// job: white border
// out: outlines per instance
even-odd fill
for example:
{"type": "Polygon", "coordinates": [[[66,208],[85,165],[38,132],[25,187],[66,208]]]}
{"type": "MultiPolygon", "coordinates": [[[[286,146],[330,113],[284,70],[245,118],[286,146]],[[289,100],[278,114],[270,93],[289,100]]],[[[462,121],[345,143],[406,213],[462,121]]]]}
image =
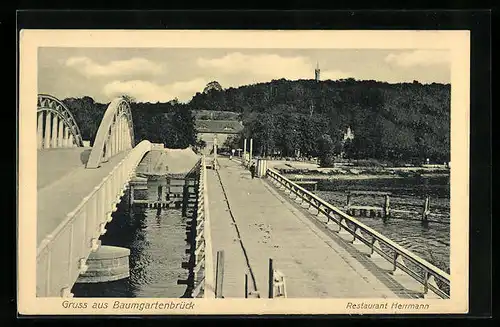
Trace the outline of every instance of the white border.
{"type": "MultiPolygon", "coordinates": [[[[89,30],[22,30],[20,34],[19,178],[18,265],[18,311],[23,314],[222,314],[333,314],[348,313],[352,314],[373,313],[464,313],[468,312],[469,216],[469,83],[470,31],[213,31],[178,30],[160,31],[89,30]],[[278,300],[256,299],[213,300],[193,299],[121,299],[126,303],[166,301],[179,303],[193,301],[195,305],[193,310],[159,310],[135,311],[108,309],[96,311],[89,304],[87,309],[66,309],[62,307],[63,298],[35,298],[36,210],[37,191],[36,186],[36,157],[37,48],[42,47],[81,47],[190,48],[254,48],[349,49],[450,49],[452,59],[451,90],[451,213],[452,219],[450,229],[451,298],[447,300],[423,300],[417,303],[430,303],[429,310],[345,310],[346,302],[360,302],[360,299],[282,299],[278,300]]],[[[93,303],[96,299],[73,299],[74,302],[93,303]]],[[[97,299],[102,302],[112,303],[119,299],[97,299]]],[[[380,299],[363,299],[364,302],[380,302],[380,299]]],[[[399,303],[415,303],[415,300],[398,300],[399,303]]]]}

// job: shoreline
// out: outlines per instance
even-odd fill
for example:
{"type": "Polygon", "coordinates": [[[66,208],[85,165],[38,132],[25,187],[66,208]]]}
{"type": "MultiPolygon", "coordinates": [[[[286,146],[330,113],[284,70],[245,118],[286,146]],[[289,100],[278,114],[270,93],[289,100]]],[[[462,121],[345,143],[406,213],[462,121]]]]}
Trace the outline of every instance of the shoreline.
{"type": "Polygon", "coordinates": [[[298,174],[283,173],[284,177],[291,179],[292,181],[309,180],[356,180],[379,179],[400,179],[404,177],[397,175],[392,175],[388,174],[384,175],[377,175],[361,174],[357,175],[353,174],[345,175],[330,175],[308,174],[301,174],[302,178],[300,179],[292,178],[297,176],[298,174]]]}
{"type": "Polygon", "coordinates": [[[306,173],[297,173],[279,172],[286,177],[292,180],[357,180],[380,179],[399,179],[415,177],[425,178],[440,177],[446,177],[450,175],[446,173],[427,173],[404,176],[396,173],[394,174],[386,173],[388,174],[371,174],[367,173],[357,174],[328,174],[306,173]]]}

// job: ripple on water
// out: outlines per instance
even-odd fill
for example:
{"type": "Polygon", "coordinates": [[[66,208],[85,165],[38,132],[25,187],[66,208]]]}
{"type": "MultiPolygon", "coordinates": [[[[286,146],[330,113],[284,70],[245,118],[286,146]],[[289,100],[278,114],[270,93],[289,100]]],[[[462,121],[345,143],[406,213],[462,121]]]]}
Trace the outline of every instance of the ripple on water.
{"type": "MultiPolygon", "coordinates": [[[[421,222],[399,219],[390,219],[385,222],[380,218],[355,217],[362,223],[372,228],[393,241],[443,270],[449,272],[450,238],[450,228],[449,224],[430,223],[424,226],[421,222]]],[[[412,192],[412,185],[403,185],[404,181],[398,181],[396,187],[393,181],[377,181],[377,189],[373,188],[372,182],[341,181],[341,182],[322,183],[320,191],[314,192],[319,196],[333,205],[341,208],[345,205],[346,199],[345,189],[377,190],[391,191],[396,197],[391,199],[391,206],[396,207],[401,203],[400,209],[406,209],[404,206],[421,205],[421,197],[431,193],[431,209],[435,208],[435,212],[449,213],[449,194],[447,190],[448,185],[434,185],[430,182],[424,186],[417,186],[412,192]]],[[[355,197],[355,204],[374,205],[380,205],[383,200],[370,197],[355,197]]],[[[443,220],[449,222],[449,217],[432,219],[443,220]]],[[[446,181],[436,181],[440,183],[446,181]]]]}
{"type": "Polygon", "coordinates": [[[130,249],[130,277],[119,281],[95,284],[76,284],[73,290],[76,297],[82,296],[95,297],[163,297],[178,298],[182,296],[186,289],[186,285],[177,285],[177,279],[187,279],[188,271],[181,267],[182,262],[188,260],[185,251],[186,246],[185,237],[185,220],[182,216],[180,210],[146,210],[145,214],[130,216],[126,209],[122,206],[115,212],[113,221],[106,226],[108,231],[102,238],[103,244],[125,247],[130,249]]]}

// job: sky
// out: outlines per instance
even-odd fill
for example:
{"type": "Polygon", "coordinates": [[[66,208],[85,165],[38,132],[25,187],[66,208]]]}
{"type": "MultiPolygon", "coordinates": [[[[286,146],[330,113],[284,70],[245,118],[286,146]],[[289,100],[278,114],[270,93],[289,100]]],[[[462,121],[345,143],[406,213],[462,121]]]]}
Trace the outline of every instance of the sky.
{"type": "Polygon", "coordinates": [[[320,80],[353,78],[359,80],[374,80],[392,83],[418,81],[422,83],[450,83],[451,75],[450,53],[444,50],[408,49],[361,49],[228,49],[158,48],[76,48],[44,47],[38,49],[38,93],[50,94],[60,99],[75,97],[89,96],[102,103],[110,102],[114,97],[126,94],[133,97],[140,102],[166,102],[176,98],[182,102],[187,102],[198,92],[202,92],[207,83],[216,80],[225,88],[234,87],[283,78],[291,80],[304,79],[314,79],[314,70],[317,64],[321,68],[320,80]]]}

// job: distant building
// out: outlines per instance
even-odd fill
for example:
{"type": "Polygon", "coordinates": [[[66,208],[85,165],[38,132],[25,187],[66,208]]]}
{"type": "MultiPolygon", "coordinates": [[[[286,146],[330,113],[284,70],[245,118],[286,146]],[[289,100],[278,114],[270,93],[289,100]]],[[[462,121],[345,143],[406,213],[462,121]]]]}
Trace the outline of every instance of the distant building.
{"type": "Polygon", "coordinates": [[[349,125],[345,134],[344,132],[344,138],[343,136],[344,143],[346,140],[350,140],[354,139],[354,134],[351,129],[349,125]]]}
{"type": "Polygon", "coordinates": [[[206,142],[206,147],[201,151],[206,154],[209,154],[213,147],[214,140],[216,140],[218,147],[222,146],[228,137],[234,135],[238,135],[243,129],[242,122],[238,121],[230,120],[195,120],[195,126],[197,133],[198,138],[206,142]]]}
{"type": "Polygon", "coordinates": [[[342,150],[340,154],[341,159],[342,158],[345,158],[345,151],[344,146],[346,141],[354,139],[354,134],[351,129],[349,125],[347,128],[347,130],[344,134],[342,144],[342,150]]]}
{"type": "Polygon", "coordinates": [[[317,82],[320,81],[320,71],[319,64],[318,62],[315,70],[315,79],[317,82]]]}

